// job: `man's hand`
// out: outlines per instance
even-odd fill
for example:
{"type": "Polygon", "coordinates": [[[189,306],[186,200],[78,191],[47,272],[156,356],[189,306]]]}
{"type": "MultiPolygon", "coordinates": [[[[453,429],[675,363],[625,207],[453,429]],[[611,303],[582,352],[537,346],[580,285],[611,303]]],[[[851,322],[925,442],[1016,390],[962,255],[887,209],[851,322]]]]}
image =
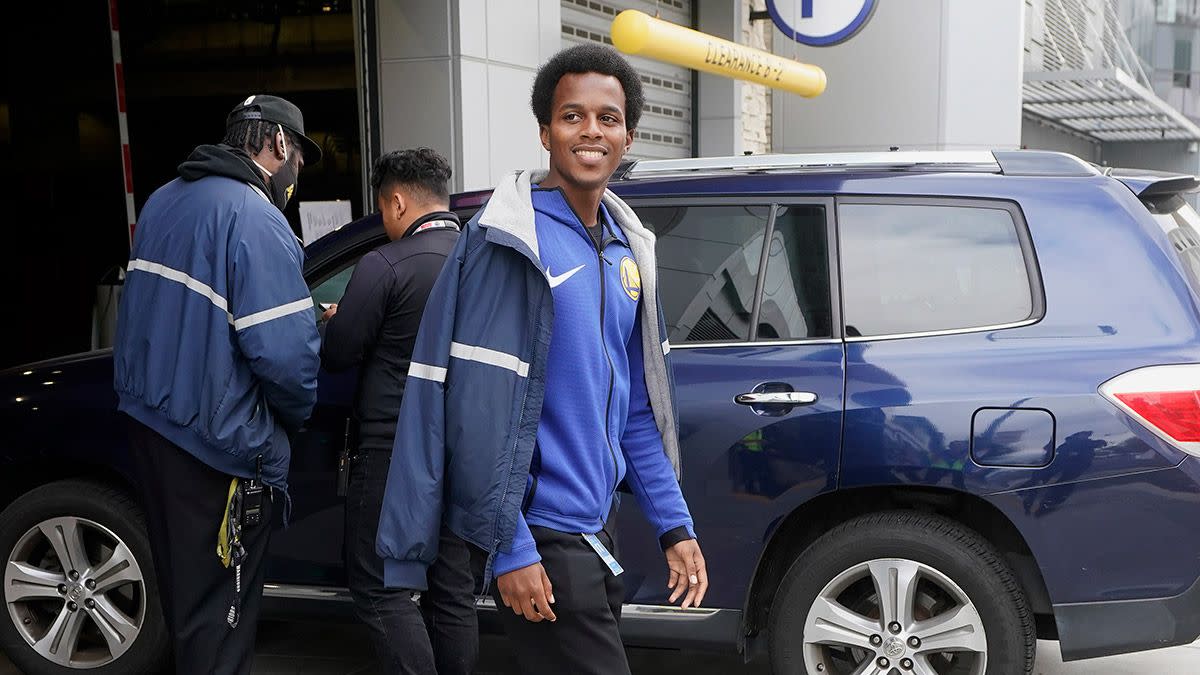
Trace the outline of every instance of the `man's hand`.
{"type": "Polygon", "coordinates": [[[336,314],[338,309],[337,304],[331,304],[323,313],[320,319],[322,321],[327,321],[331,318],[336,314]]]}
{"type": "Polygon", "coordinates": [[[675,589],[668,601],[674,603],[680,595],[686,592],[681,608],[699,607],[708,587],[708,581],[705,561],[697,541],[689,538],[676,544],[665,550],[665,556],[669,570],[668,588],[675,589]]]}
{"type": "Polygon", "coordinates": [[[550,581],[541,563],[536,563],[498,576],[497,586],[505,606],[511,608],[515,614],[522,615],[531,622],[539,622],[543,620],[556,621],[556,617],[549,605],[555,603],[550,581]]]}

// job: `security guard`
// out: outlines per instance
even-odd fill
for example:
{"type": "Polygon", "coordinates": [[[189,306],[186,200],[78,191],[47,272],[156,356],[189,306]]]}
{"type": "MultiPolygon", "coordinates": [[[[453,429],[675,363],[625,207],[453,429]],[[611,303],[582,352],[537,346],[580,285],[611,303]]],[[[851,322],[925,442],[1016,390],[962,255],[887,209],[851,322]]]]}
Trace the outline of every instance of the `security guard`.
{"type": "Polygon", "coordinates": [[[114,383],[121,411],[131,417],[130,436],[148,526],[158,584],[179,673],[245,673],[250,671],[273,507],[285,504],[290,454],[289,436],[308,418],[316,399],[319,341],[309,292],[302,274],[303,251],[281,211],[294,195],[300,169],[319,160],[321,148],[305,136],[301,110],[282,98],[258,94],[243,99],[228,116],[223,143],[199,146],[179,168],[179,177],[154,192],[142,208],[120,307],[114,355],[114,383]],[[221,557],[216,554],[219,529],[234,548],[221,557]]]}

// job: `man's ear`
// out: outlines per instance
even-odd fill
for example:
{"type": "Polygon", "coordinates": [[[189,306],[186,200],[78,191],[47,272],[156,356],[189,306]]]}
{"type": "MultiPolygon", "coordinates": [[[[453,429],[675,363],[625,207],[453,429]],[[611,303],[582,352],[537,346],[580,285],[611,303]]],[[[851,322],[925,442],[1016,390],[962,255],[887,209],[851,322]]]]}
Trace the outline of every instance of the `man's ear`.
{"type": "Polygon", "coordinates": [[[292,149],[287,146],[287,140],[282,131],[277,128],[272,138],[273,144],[273,154],[276,159],[282,162],[287,160],[291,155],[292,149]]]}
{"type": "Polygon", "coordinates": [[[390,203],[395,210],[398,217],[402,217],[409,205],[408,201],[402,191],[398,190],[394,190],[391,196],[390,203]]]}
{"type": "Polygon", "coordinates": [[[550,151],[549,132],[549,125],[539,124],[539,134],[541,142],[545,150],[548,152],[550,151]]]}
{"type": "Polygon", "coordinates": [[[624,150],[623,154],[628,152],[631,147],[634,140],[636,134],[634,129],[626,129],[626,137],[624,145],[624,150]]]}

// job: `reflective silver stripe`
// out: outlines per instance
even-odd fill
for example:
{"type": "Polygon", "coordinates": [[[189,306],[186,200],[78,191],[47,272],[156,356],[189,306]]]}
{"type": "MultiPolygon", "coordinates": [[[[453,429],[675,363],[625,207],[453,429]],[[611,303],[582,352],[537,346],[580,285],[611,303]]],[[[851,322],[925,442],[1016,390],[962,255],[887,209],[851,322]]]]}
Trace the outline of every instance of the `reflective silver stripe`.
{"type": "Polygon", "coordinates": [[[668,340],[664,340],[662,343],[662,350],[664,356],[670,353],[671,349],[670,345],[668,340]]]}
{"type": "Polygon", "coordinates": [[[237,319],[233,323],[235,330],[239,331],[262,323],[303,311],[313,309],[313,304],[311,298],[305,298],[290,303],[265,310],[237,319]]]}
{"type": "Polygon", "coordinates": [[[230,324],[234,323],[233,315],[229,313],[226,299],[209,286],[181,271],[156,263],[140,259],[129,260],[127,270],[132,271],[136,270],[149,273],[179,283],[210,300],[214,306],[226,313],[230,324]]]}
{"type": "Polygon", "coordinates": [[[414,361],[409,364],[408,376],[443,383],[446,377],[447,369],[440,367],[419,363],[414,361]]]}
{"type": "Polygon", "coordinates": [[[510,354],[481,347],[452,342],[450,350],[451,357],[487,364],[510,370],[516,373],[521,377],[528,377],[529,364],[510,354]]]}

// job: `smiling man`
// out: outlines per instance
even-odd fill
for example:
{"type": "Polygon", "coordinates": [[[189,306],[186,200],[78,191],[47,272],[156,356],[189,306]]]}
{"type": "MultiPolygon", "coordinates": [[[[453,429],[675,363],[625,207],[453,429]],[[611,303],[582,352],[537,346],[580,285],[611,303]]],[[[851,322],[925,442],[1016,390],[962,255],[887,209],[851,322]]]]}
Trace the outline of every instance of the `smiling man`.
{"type": "Polygon", "coordinates": [[[614,553],[617,488],[624,480],[654,526],[666,559],[670,601],[696,607],[708,589],[705,565],[678,481],[679,449],[667,344],[657,292],[653,236],[623,202],[605,188],[629,147],[644,102],[638,73],[611,48],[588,45],[561,51],[537,72],[531,102],[550,161],[549,171],[516,173],[503,179],[484,208],[467,226],[431,294],[430,303],[448,311],[424,315],[409,373],[377,539],[388,586],[423,587],[426,567],[437,557],[439,515],[454,533],[489,553],[484,583],[495,581],[493,592],[523,673],[629,673],[617,625],[624,594],[614,553]]]}

